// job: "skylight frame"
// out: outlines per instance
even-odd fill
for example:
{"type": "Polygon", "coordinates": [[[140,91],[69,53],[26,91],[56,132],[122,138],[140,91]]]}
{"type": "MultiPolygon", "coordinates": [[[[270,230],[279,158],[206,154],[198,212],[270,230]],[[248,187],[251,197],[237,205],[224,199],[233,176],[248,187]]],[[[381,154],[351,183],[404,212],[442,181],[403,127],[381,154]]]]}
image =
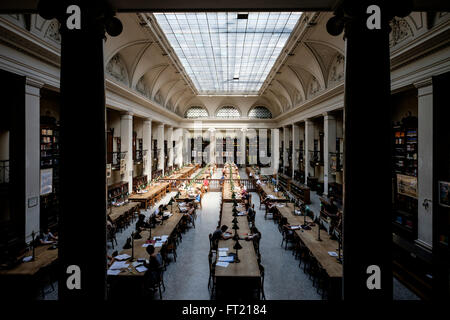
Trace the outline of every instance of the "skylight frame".
{"type": "Polygon", "coordinates": [[[184,13],[154,13],[156,20],[182,65],[200,95],[257,95],[273,66],[286,44],[292,32],[295,28],[302,14],[301,12],[188,12],[184,13]],[[238,19],[238,14],[248,14],[248,19],[238,19]]]}

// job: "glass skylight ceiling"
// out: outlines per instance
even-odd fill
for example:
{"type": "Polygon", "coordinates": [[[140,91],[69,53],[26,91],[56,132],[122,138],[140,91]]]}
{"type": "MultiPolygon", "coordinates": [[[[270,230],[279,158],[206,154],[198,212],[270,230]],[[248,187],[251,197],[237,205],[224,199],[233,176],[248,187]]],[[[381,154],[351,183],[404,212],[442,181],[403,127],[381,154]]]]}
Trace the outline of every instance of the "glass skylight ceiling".
{"type": "Polygon", "coordinates": [[[250,95],[257,94],[286,43],[302,12],[209,12],[207,13],[154,13],[158,23],[178,57],[200,94],[205,95],[250,95]]]}

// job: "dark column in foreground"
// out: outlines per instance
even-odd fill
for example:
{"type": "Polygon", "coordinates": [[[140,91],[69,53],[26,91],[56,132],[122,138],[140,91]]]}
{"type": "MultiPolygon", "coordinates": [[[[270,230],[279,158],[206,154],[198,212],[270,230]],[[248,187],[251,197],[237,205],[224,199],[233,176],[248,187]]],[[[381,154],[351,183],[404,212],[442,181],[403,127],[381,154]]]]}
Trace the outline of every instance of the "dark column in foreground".
{"type": "Polygon", "coordinates": [[[344,256],[343,269],[343,299],[348,300],[392,300],[392,270],[391,245],[392,241],[391,220],[391,192],[392,187],[390,150],[391,146],[390,75],[389,44],[389,20],[394,16],[389,12],[396,11],[387,5],[386,1],[345,1],[328,23],[326,28],[331,35],[338,35],[345,29],[346,50],[344,122],[344,199],[343,244],[344,256]],[[375,4],[377,8],[370,7],[375,4]]]}
{"type": "Polygon", "coordinates": [[[60,162],[61,196],[60,200],[61,210],[59,218],[59,298],[63,300],[85,299],[105,300],[106,276],[106,163],[105,90],[103,49],[105,29],[118,22],[112,17],[113,13],[103,1],[40,1],[39,13],[46,19],[57,17],[61,24],[61,137],[60,162]]]}

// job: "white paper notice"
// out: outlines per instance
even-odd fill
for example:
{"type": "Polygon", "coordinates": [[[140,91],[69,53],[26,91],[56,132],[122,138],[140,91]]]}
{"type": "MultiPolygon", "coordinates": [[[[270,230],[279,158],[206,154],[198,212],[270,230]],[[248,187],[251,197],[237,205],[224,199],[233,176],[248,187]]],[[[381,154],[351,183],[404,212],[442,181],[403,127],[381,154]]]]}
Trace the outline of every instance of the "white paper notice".
{"type": "Polygon", "coordinates": [[[329,255],[335,257],[337,257],[339,255],[335,252],[328,252],[329,255]]]}
{"type": "Polygon", "coordinates": [[[120,270],[113,270],[109,269],[108,271],[107,269],[107,275],[117,275],[122,271],[120,270]]]}
{"type": "Polygon", "coordinates": [[[127,262],[121,261],[117,261],[115,262],[114,262],[112,266],[109,268],[112,270],[116,270],[128,267],[130,265],[125,263],[127,262]]]}
{"type": "Polygon", "coordinates": [[[144,272],[148,270],[145,266],[140,266],[135,269],[139,272],[144,272]]]}
{"type": "Polygon", "coordinates": [[[230,264],[227,262],[218,262],[217,261],[216,266],[225,267],[226,267],[230,264]]]}

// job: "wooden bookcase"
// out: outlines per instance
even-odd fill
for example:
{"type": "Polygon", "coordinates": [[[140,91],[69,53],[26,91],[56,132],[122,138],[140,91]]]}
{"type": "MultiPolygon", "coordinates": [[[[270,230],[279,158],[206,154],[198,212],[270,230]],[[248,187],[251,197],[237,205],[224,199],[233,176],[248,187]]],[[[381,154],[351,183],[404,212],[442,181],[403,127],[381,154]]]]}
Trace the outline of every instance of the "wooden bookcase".
{"type": "Polygon", "coordinates": [[[55,118],[51,117],[41,116],[40,137],[40,170],[51,169],[52,171],[52,192],[40,196],[40,225],[41,229],[51,228],[52,229],[57,226],[60,206],[59,199],[59,189],[60,185],[59,180],[59,156],[60,144],[59,137],[60,127],[55,118]]]}
{"type": "Polygon", "coordinates": [[[306,186],[305,185],[293,180],[289,177],[283,174],[278,174],[278,181],[281,187],[288,191],[305,204],[310,204],[310,188],[306,186]]]}
{"type": "Polygon", "coordinates": [[[136,192],[138,189],[143,188],[147,185],[148,179],[147,175],[141,175],[143,176],[138,176],[133,178],[133,192],[136,192]]]}
{"type": "Polygon", "coordinates": [[[124,181],[117,183],[113,184],[108,187],[108,206],[110,206],[115,202],[123,202],[128,200],[129,191],[128,190],[128,182],[122,182],[124,181]]]}
{"type": "Polygon", "coordinates": [[[407,239],[413,240],[417,237],[418,209],[418,205],[417,194],[408,193],[401,190],[402,181],[408,181],[408,183],[415,182],[417,191],[418,151],[418,136],[417,117],[410,116],[402,119],[402,123],[396,123],[393,127],[393,183],[394,197],[392,222],[396,232],[407,239]]]}

